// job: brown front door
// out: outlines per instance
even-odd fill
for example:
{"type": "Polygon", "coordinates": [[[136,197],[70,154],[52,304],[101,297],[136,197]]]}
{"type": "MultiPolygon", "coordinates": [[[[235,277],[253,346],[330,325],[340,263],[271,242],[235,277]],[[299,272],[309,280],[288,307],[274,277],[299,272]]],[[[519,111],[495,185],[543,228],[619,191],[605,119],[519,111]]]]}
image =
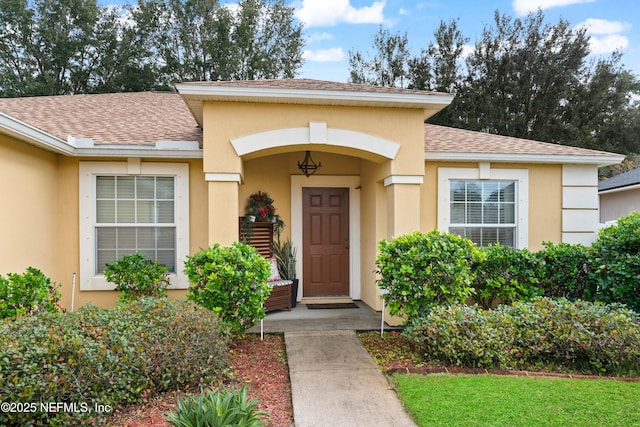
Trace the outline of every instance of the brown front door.
{"type": "Polygon", "coordinates": [[[303,188],[303,292],[305,297],[344,296],[349,296],[349,188],[303,188]]]}

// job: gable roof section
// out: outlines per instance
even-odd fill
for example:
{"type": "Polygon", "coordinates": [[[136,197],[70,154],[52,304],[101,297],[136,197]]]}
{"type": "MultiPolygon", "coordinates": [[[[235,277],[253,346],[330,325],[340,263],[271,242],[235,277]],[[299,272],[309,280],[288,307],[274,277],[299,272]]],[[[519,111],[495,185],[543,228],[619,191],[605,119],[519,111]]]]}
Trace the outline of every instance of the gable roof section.
{"type": "Polygon", "coordinates": [[[325,105],[332,106],[352,106],[423,109],[426,118],[441,110],[451,103],[454,96],[446,93],[415,90],[309,79],[279,79],[271,80],[220,81],[209,82],[177,83],[176,87],[199,124],[202,125],[202,113],[203,103],[209,101],[244,102],[282,104],[325,105]]]}
{"type": "Polygon", "coordinates": [[[603,181],[600,181],[598,186],[599,192],[610,190],[622,190],[631,189],[627,187],[637,187],[640,183],[640,168],[637,168],[622,174],[617,175],[603,181]]]}
{"type": "Polygon", "coordinates": [[[28,125],[68,145],[65,150],[71,153],[78,150],[105,147],[116,148],[135,147],[142,148],[171,147],[178,150],[182,148],[196,149],[202,145],[202,132],[182,101],[180,95],[173,93],[149,92],[125,93],[9,98],[0,99],[0,110],[6,120],[18,124],[28,125]]]}
{"type": "Polygon", "coordinates": [[[556,144],[479,132],[429,124],[425,124],[425,160],[460,161],[549,163],[582,164],[592,164],[603,166],[620,163],[624,159],[623,155],[556,144]]]}

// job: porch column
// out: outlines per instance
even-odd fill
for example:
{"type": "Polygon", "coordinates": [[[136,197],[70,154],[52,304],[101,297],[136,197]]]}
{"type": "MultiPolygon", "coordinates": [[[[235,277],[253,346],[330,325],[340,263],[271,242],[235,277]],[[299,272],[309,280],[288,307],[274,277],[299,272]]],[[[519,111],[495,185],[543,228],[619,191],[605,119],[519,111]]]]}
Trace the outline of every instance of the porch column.
{"type": "Polygon", "coordinates": [[[418,175],[392,175],[384,179],[384,183],[387,193],[387,238],[390,239],[401,235],[420,230],[420,200],[421,194],[420,187],[425,177],[418,175]]]}
{"type": "Polygon", "coordinates": [[[209,245],[217,243],[227,246],[238,240],[239,195],[238,195],[241,178],[240,173],[206,173],[205,177],[208,184],[208,241],[209,245]]]}

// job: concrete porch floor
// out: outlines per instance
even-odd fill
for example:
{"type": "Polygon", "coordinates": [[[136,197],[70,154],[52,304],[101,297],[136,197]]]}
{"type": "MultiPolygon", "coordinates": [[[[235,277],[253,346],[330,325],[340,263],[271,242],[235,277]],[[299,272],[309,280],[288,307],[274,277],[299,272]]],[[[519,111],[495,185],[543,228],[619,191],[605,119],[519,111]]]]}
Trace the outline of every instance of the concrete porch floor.
{"type": "MultiPolygon", "coordinates": [[[[380,313],[376,312],[363,302],[355,301],[359,308],[323,309],[308,309],[305,304],[299,303],[290,312],[286,310],[280,310],[268,313],[263,321],[264,333],[280,333],[298,331],[307,331],[352,330],[362,331],[367,330],[380,330],[382,317],[380,313]]],[[[260,333],[260,323],[247,330],[248,333],[260,333]]],[[[401,329],[384,324],[385,330],[396,330],[401,329]]]]}

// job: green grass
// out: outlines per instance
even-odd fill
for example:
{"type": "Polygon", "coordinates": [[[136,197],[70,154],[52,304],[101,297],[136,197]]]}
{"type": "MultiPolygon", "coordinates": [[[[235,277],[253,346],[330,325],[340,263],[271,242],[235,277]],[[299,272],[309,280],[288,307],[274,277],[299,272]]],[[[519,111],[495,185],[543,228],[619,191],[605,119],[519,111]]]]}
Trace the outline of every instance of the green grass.
{"type": "Polygon", "coordinates": [[[573,426],[640,426],[640,383],[623,382],[605,379],[570,379],[546,377],[519,377],[484,375],[396,375],[394,379],[399,395],[407,409],[419,426],[573,426]]]}

